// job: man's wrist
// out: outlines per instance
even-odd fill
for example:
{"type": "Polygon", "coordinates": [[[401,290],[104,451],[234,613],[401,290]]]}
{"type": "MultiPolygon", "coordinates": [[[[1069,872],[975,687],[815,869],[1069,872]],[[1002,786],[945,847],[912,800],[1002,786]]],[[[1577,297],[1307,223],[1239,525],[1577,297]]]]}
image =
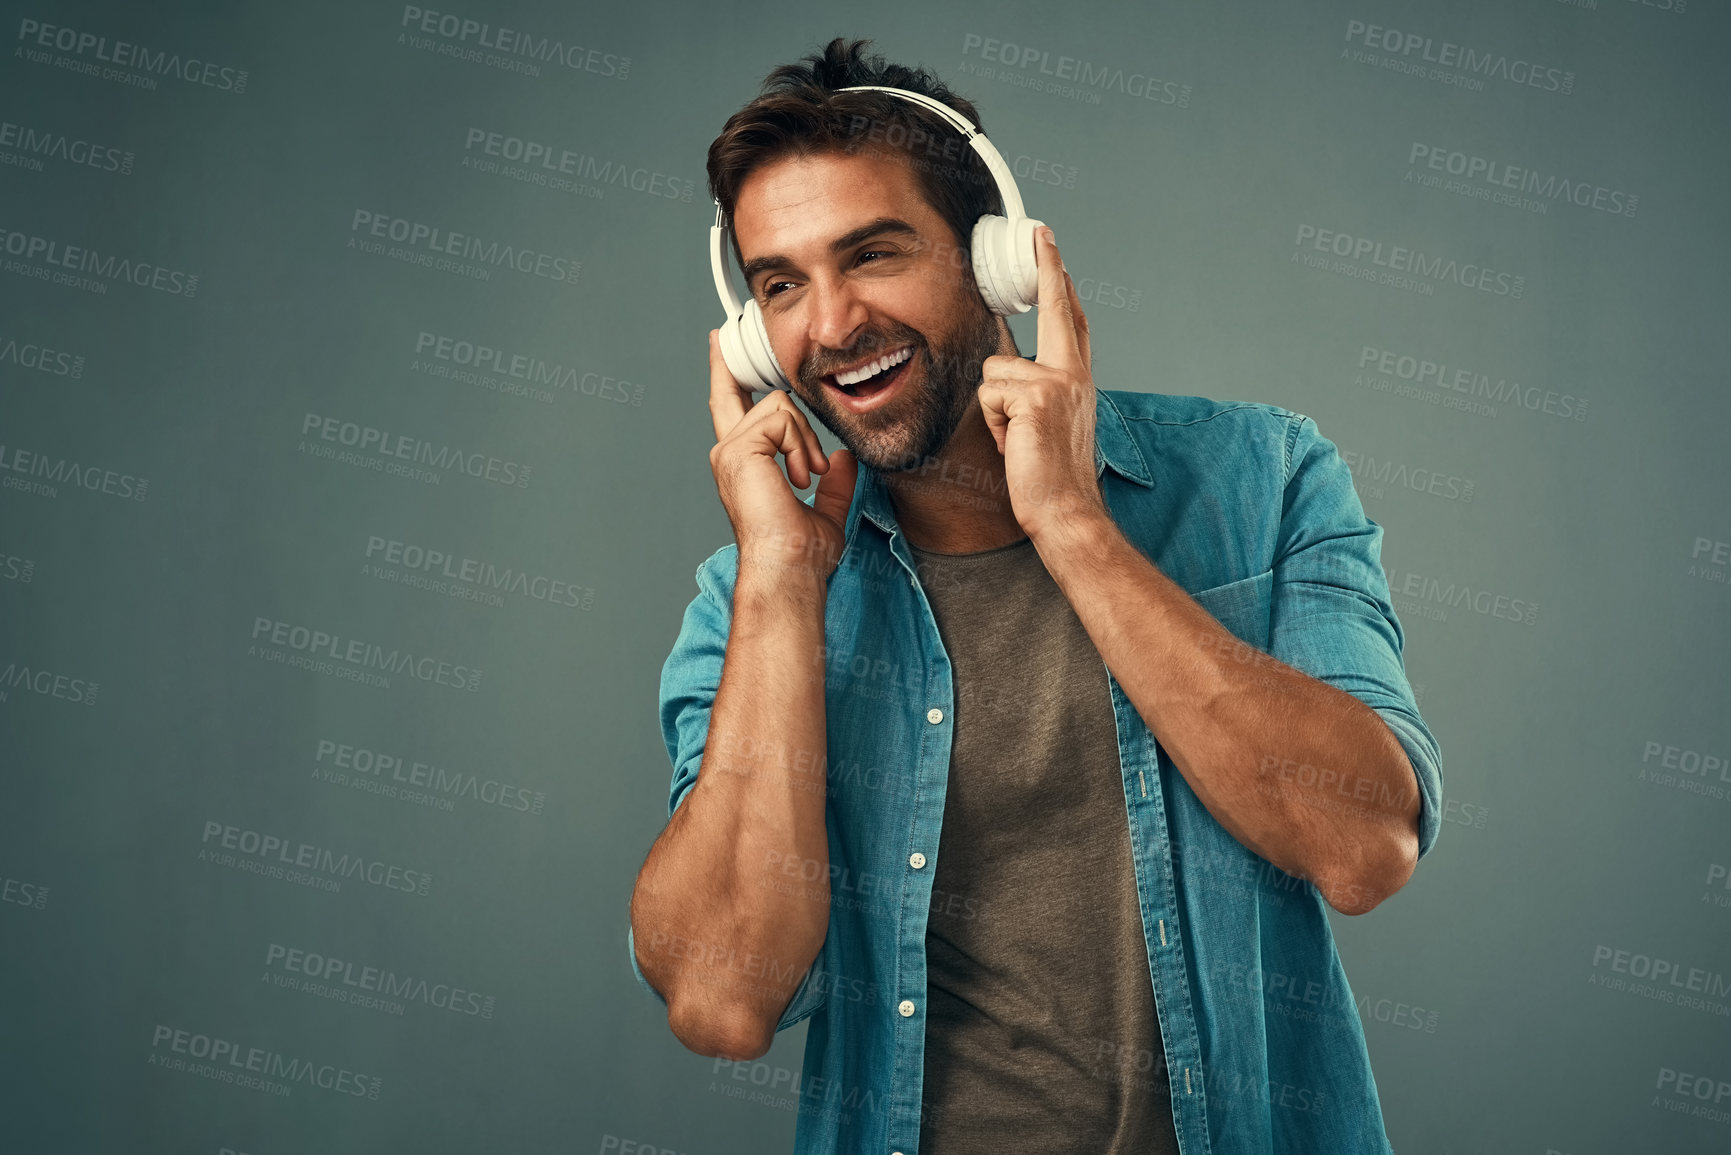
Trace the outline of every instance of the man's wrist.
{"type": "Polygon", "coordinates": [[[1044,556],[1049,555],[1065,559],[1078,558],[1095,561],[1125,540],[1121,529],[1108,512],[1098,514],[1056,519],[1040,527],[1039,532],[1029,534],[1044,556]]]}
{"type": "Polygon", "coordinates": [[[811,559],[792,559],[762,555],[741,555],[735,587],[735,601],[748,600],[759,603],[786,604],[807,607],[823,607],[827,601],[827,570],[811,559]]]}

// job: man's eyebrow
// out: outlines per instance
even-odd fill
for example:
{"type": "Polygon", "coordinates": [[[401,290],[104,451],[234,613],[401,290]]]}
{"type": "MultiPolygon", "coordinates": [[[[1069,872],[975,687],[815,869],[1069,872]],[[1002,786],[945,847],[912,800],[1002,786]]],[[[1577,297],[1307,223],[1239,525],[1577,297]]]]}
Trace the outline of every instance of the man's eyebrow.
{"type": "MultiPolygon", "coordinates": [[[[831,253],[839,253],[881,234],[891,233],[918,236],[918,231],[913,225],[899,218],[880,217],[836,238],[830,245],[831,253]]],[[[793,264],[792,259],[780,254],[753,258],[743,264],[742,270],[749,290],[758,274],[768,270],[788,267],[793,264]]]]}

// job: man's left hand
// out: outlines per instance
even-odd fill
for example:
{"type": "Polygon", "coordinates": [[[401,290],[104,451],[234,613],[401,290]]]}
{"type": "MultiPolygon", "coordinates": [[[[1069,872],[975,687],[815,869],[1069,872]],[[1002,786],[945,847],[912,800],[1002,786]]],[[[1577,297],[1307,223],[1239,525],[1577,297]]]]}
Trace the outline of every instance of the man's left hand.
{"type": "Polygon", "coordinates": [[[1032,539],[1080,527],[1095,518],[1110,523],[1095,467],[1096,395],[1091,375],[1088,325],[1074,286],[1047,227],[1035,232],[1038,285],[1037,357],[1032,361],[1011,354],[987,357],[978,394],[984,417],[1005,460],[1007,486],[1016,520],[1032,539]]]}

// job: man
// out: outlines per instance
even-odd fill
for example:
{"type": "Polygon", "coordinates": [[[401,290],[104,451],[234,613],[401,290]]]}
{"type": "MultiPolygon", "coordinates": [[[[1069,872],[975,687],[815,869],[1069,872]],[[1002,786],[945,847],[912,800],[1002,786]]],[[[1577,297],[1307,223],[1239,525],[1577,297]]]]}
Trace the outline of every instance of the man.
{"type": "Polygon", "coordinates": [[[651,849],[634,888],[628,941],[636,979],[665,1002],[673,1033],[694,1052],[738,1061],[764,1055],[777,1031],[809,1017],[795,1146],[800,1153],[1390,1151],[1355,1007],[1324,911],[1364,914],[1401,887],[1437,837],[1441,787],[1438,747],[1414,705],[1380,559],[1381,528],[1365,518],[1343,461],[1309,418],[1274,406],[1095,386],[1086,319],[1050,231],[1039,235],[1038,355],[1030,362],[982,300],[966,260],[969,225],[1001,202],[969,150],[930,146],[960,139],[941,119],[888,94],[835,91],[868,83],[922,92],[979,123],[974,109],[924,73],[887,65],[839,38],[803,64],[780,67],[710,148],[709,173],[774,351],[800,398],[846,447],[830,455],[784,391],[751,404],[710,337],[712,470],[737,541],[707,558],[661,681],[661,722],[674,769],[667,826],[651,849]]]}

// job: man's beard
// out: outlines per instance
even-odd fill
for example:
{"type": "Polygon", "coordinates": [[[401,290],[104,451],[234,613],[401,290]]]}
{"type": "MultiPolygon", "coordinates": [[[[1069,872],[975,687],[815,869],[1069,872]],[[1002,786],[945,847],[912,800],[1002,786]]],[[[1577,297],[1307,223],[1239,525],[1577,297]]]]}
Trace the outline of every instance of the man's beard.
{"type": "Polygon", "coordinates": [[[970,407],[977,404],[977,391],[983,377],[983,360],[999,352],[999,328],[995,317],[974,292],[971,305],[953,338],[933,348],[918,331],[892,321],[882,333],[872,332],[862,339],[845,355],[832,359],[837,366],[913,344],[910,361],[920,361],[921,381],[896,386],[903,391],[890,404],[857,416],[838,403],[821,375],[826,368],[809,361],[800,368],[801,398],[860,463],[884,474],[916,469],[944,448],[970,407]]]}

